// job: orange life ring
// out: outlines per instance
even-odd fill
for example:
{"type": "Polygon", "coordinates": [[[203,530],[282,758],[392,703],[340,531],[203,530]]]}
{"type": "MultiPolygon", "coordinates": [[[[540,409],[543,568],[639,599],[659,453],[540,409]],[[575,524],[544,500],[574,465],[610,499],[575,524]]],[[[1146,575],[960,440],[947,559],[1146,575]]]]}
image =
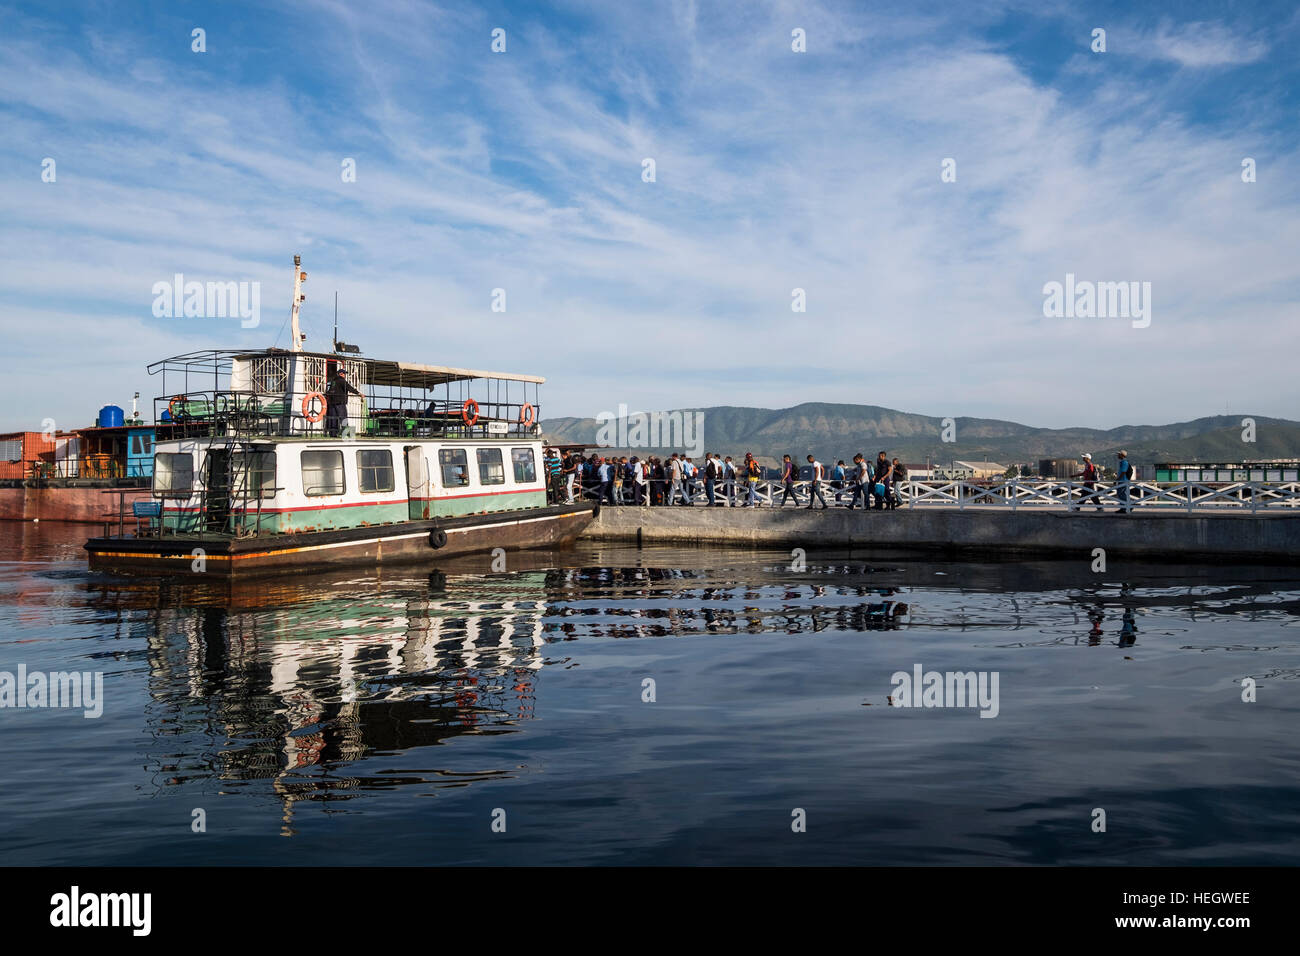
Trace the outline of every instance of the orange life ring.
{"type": "Polygon", "coordinates": [[[187,398],[183,395],[177,395],[169,400],[167,408],[174,421],[180,413],[175,407],[178,402],[184,403],[187,398]]]}
{"type": "Polygon", "coordinates": [[[319,423],[325,415],[326,399],[324,394],[318,391],[313,391],[306,394],[303,399],[301,409],[304,418],[311,423],[319,423]],[[313,398],[319,402],[319,408],[313,411],[312,405],[313,398]]]}
{"type": "Polygon", "coordinates": [[[531,426],[536,422],[535,413],[535,409],[531,403],[525,403],[522,407],[519,420],[520,423],[526,426],[531,426]]]}
{"type": "Polygon", "coordinates": [[[472,399],[467,399],[462,407],[462,418],[466,425],[471,427],[475,425],[479,416],[479,407],[477,402],[472,399]]]}

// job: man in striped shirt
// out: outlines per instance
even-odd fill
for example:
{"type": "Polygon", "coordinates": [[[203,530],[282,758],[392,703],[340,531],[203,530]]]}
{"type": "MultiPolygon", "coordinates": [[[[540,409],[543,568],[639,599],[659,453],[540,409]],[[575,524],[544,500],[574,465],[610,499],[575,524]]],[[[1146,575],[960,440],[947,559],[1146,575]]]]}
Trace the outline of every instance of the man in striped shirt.
{"type": "Polygon", "coordinates": [[[561,492],[561,483],[562,465],[558,449],[548,448],[546,455],[546,464],[548,479],[548,486],[551,493],[550,500],[558,503],[561,492]]]}

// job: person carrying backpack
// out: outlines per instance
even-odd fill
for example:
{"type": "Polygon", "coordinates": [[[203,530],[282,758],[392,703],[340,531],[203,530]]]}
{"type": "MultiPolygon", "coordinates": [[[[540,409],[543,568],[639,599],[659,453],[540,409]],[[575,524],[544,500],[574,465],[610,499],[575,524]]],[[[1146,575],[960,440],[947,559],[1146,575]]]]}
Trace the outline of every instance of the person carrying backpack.
{"type": "Polygon", "coordinates": [[[1096,484],[1098,477],[1098,470],[1092,461],[1092,457],[1089,453],[1084,453],[1080,458],[1084,463],[1083,472],[1075,477],[1082,479],[1084,490],[1090,493],[1084,495],[1080,501],[1080,508],[1091,500],[1099,513],[1104,511],[1099,494],[1096,489],[1096,484]]]}
{"type": "Polygon", "coordinates": [[[835,491],[836,500],[838,505],[842,503],[842,496],[845,480],[845,464],[843,460],[839,460],[831,472],[831,486],[835,491]]]}
{"type": "Polygon", "coordinates": [[[677,453],[673,453],[667,463],[666,470],[670,486],[666,503],[669,505],[689,503],[689,498],[683,486],[683,472],[682,463],[678,458],[677,453]],[[678,501],[679,495],[682,500],[678,501]]]}
{"type": "Polygon", "coordinates": [[[1117,453],[1117,494],[1122,506],[1117,509],[1117,513],[1131,513],[1132,509],[1130,494],[1132,482],[1135,476],[1133,465],[1128,459],[1127,452],[1122,450],[1117,453]]]}
{"type": "Polygon", "coordinates": [[[748,490],[748,499],[743,507],[760,506],[760,501],[757,494],[757,484],[761,474],[761,469],[750,453],[746,453],[744,465],[744,473],[748,490]]]}

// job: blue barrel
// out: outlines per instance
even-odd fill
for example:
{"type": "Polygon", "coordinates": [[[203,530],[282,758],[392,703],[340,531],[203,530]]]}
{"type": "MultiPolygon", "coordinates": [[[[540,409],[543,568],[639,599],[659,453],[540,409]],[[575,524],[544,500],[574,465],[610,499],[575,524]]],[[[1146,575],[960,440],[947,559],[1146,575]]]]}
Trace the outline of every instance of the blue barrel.
{"type": "Polygon", "coordinates": [[[124,411],[121,407],[114,405],[106,405],[100,409],[98,417],[98,427],[121,427],[124,423],[124,411]]]}

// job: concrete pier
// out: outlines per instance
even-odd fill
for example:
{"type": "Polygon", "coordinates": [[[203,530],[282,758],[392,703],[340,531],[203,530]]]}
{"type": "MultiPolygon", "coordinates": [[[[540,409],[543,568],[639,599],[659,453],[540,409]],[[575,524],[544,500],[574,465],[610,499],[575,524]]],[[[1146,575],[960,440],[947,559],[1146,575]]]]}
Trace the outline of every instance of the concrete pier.
{"type": "Polygon", "coordinates": [[[1019,555],[1045,557],[1091,557],[1094,548],[1104,548],[1107,554],[1169,561],[1300,564],[1300,513],[1204,513],[1192,515],[1157,511],[1130,513],[1073,513],[1062,510],[921,508],[879,512],[841,509],[808,511],[803,508],[604,507],[582,537],[624,543],[796,547],[812,550],[853,548],[956,555],[1019,555]]]}

